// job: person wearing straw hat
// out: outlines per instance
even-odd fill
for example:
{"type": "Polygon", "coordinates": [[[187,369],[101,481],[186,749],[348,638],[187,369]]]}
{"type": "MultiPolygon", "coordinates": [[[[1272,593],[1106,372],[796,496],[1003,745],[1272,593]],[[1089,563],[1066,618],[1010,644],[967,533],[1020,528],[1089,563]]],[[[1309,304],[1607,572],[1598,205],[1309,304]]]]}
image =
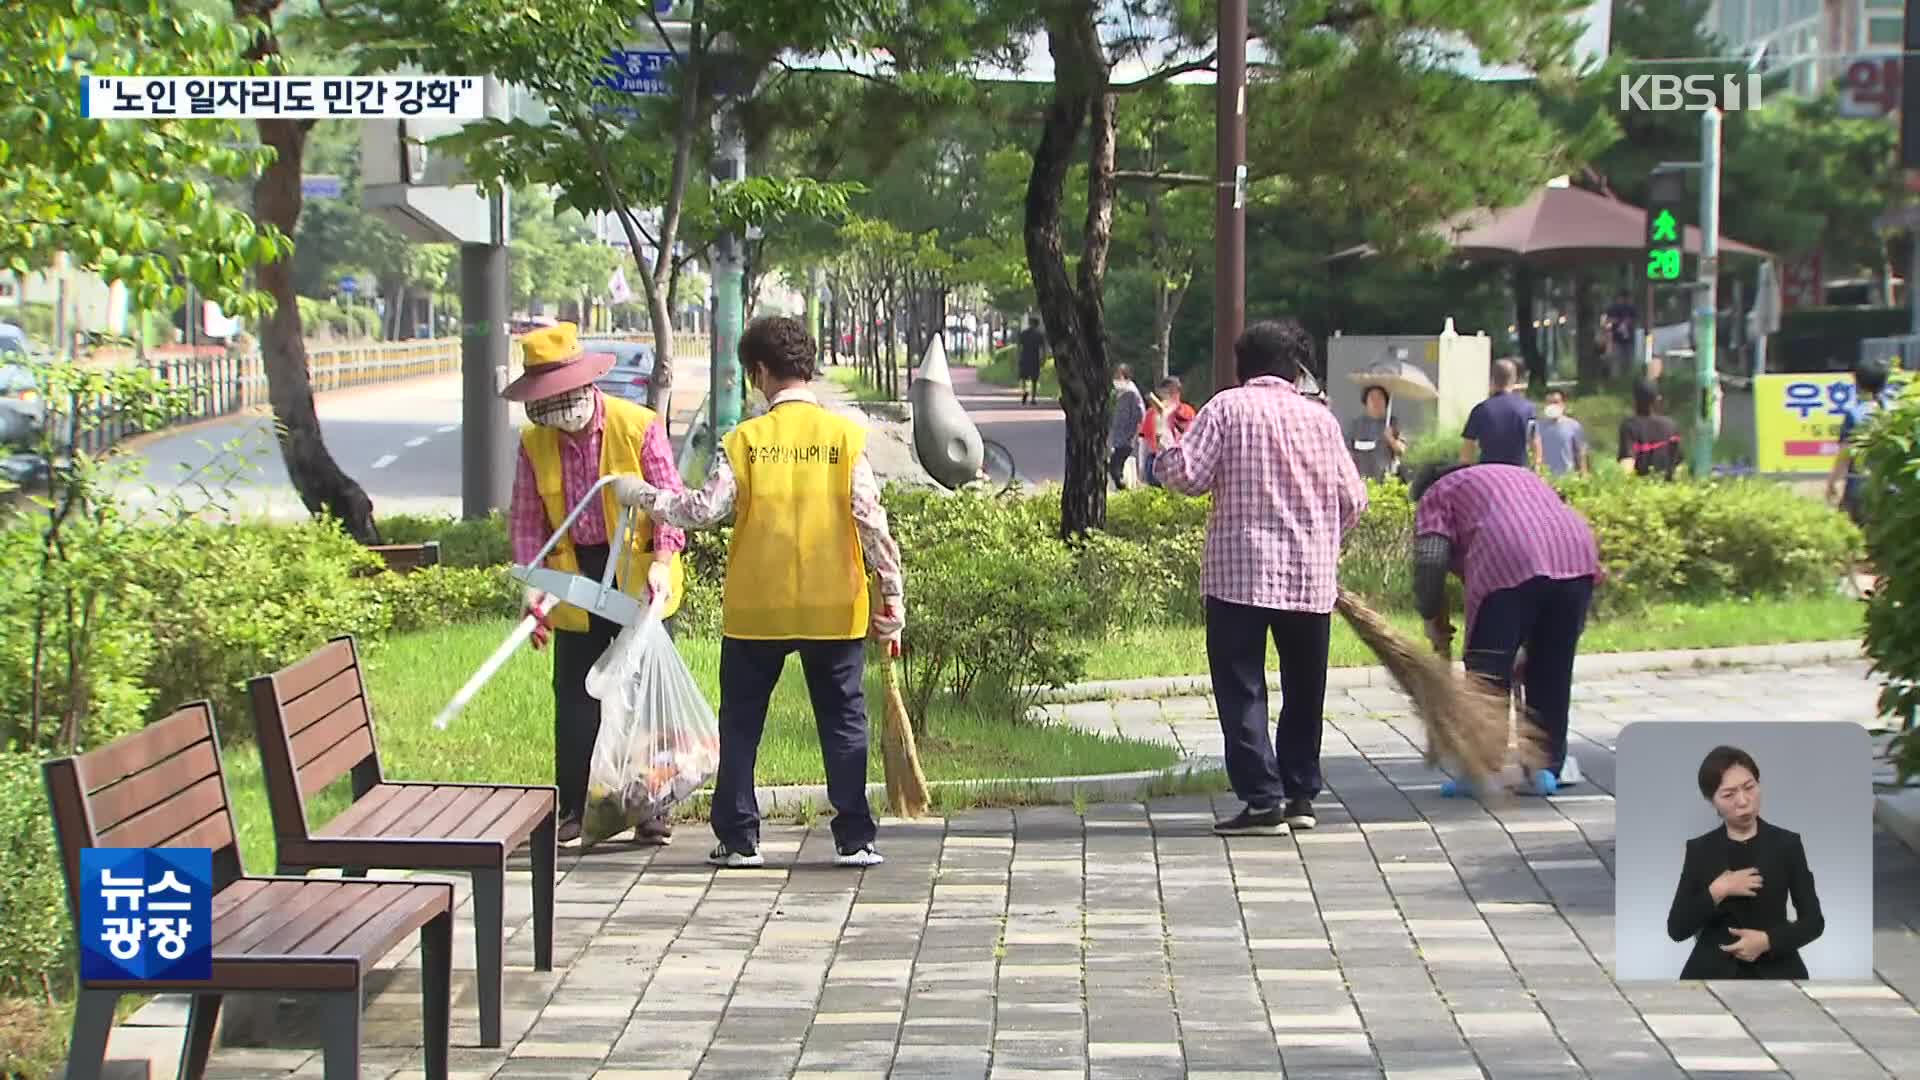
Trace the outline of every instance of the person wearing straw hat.
{"type": "Polygon", "coordinates": [[[764,317],[748,325],[737,346],[741,369],[769,408],[728,433],[701,490],[673,493],[640,476],[624,476],[611,485],[621,500],[682,528],[707,528],[734,518],[725,579],[719,681],[720,760],[713,793],[711,823],[718,842],[707,862],[726,869],[763,867],[754,768],[771,696],[790,655],[798,653],[813,707],[827,781],[836,866],[869,867],[885,861],[875,846],[876,824],[866,797],[869,722],[864,697],[865,638],[871,637],[898,653],[905,616],[901,562],[867,452],[865,425],[824,408],[806,386],[814,378],[817,350],[803,323],[791,317],[764,317]],[[878,581],[877,597],[869,589],[869,573],[878,581]]]}
{"type": "MultiPolygon", "coordinates": [[[[595,483],[608,474],[638,473],[665,490],[683,489],[664,425],[651,409],[603,394],[595,384],[616,362],[613,355],[584,352],[578,342],[576,324],[563,322],[529,331],[521,340],[524,373],[501,392],[507,400],[524,404],[529,422],[522,435],[508,521],[513,559],[526,566],[595,483]]],[[[580,842],[591,757],[600,728],[600,703],[586,691],[586,674],[619,634],[619,624],[564,603],[540,617],[543,595],[529,588],[526,609],[540,619],[532,640],[536,649],[544,648],[551,630],[554,658],[555,780],[559,793],[558,842],[567,847],[580,842]]],[[[620,590],[645,603],[664,591],[663,613],[669,634],[682,597],[684,533],[675,527],[643,520],[615,565],[620,590]]],[[[601,505],[582,512],[545,560],[546,567],[598,579],[605,573],[620,506],[610,485],[602,490],[601,505]]],[[[634,837],[639,842],[670,843],[672,829],[664,817],[640,824],[634,837]]]]}
{"type": "Polygon", "coordinates": [[[1413,578],[1415,603],[1436,651],[1450,655],[1453,632],[1446,593],[1447,575],[1457,571],[1464,585],[1466,606],[1465,667],[1503,692],[1511,692],[1518,653],[1525,649],[1524,702],[1532,720],[1545,735],[1547,762],[1531,779],[1534,792],[1547,796],[1580,779],[1577,763],[1566,749],[1574,662],[1596,584],[1603,575],[1596,538],[1588,522],[1533,470],[1519,465],[1432,465],[1416,478],[1409,493],[1415,504],[1413,578]]]}

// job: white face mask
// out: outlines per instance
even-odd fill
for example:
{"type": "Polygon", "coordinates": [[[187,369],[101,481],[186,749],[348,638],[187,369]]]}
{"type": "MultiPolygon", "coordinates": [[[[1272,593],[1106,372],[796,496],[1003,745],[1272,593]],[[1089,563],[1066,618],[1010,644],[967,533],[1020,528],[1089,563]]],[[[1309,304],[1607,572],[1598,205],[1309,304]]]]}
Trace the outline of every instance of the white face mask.
{"type": "Polygon", "coordinates": [[[1550,419],[1558,419],[1563,416],[1565,409],[1564,405],[1560,404],[1547,404],[1544,409],[1545,415],[1550,419]]]}
{"type": "Polygon", "coordinates": [[[533,423],[554,428],[569,434],[577,434],[591,423],[594,411],[593,391],[591,387],[584,387],[531,403],[527,407],[528,419],[533,423]]]}

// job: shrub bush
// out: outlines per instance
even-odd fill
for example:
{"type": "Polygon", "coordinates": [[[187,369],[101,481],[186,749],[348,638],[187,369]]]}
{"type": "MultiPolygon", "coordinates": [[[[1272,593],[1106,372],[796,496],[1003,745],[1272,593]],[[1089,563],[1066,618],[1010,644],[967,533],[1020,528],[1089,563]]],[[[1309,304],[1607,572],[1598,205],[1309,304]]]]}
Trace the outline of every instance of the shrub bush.
{"type": "MultiPolygon", "coordinates": [[[[1878,705],[1882,715],[1909,721],[1920,707],[1920,393],[1910,389],[1898,406],[1881,414],[1868,426],[1861,443],[1859,463],[1871,480],[1866,489],[1865,547],[1880,578],[1867,610],[1865,648],[1873,660],[1873,670],[1884,679],[1878,705]]],[[[1893,752],[1901,782],[1920,772],[1920,729],[1909,729],[1897,736],[1893,752]]]]}
{"type": "Polygon", "coordinates": [[[386,608],[386,623],[392,632],[403,633],[475,620],[516,616],[520,613],[523,587],[509,576],[508,566],[470,567],[442,565],[404,574],[383,573],[363,580],[373,599],[386,608]]]}
{"type": "Polygon", "coordinates": [[[441,566],[480,568],[504,565],[512,561],[511,547],[504,515],[496,511],[483,520],[462,520],[444,515],[398,514],[379,518],[378,525],[382,540],[391,544],[417,544],[436,541],[440,544],[441,566]]]}
{"type": "Polygon", "coordinates": [[[37,754],[0,751],[0,853],[4,853],[5,874],[0,874],[0,996],[44,998],[48,990],[63,990],[70,976],[71,932],[63,872],[57,857],[49,804],[37,754]]]}

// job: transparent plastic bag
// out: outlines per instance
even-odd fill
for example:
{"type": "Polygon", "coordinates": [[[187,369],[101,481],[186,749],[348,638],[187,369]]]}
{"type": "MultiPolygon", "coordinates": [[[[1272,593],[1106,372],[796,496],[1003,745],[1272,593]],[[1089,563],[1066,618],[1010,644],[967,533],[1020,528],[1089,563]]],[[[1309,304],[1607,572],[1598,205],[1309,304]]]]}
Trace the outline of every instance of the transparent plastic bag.
{"type": "Polygon", "coordinates": [[[713,776],[719,763],[717,718],[658,617],[651,614],[636,625],[624,628],[588,673],[585,689],[601,703],[601,725],[589,766],[587,801],[582,837],[593,843],[667,814],[713,776]]]}

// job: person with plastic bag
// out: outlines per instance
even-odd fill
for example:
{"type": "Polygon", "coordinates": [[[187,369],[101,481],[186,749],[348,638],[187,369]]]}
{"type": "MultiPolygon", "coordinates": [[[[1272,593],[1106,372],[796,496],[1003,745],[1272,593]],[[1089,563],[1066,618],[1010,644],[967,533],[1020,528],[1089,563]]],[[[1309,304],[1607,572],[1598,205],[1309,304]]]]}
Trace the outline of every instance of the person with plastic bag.
{"type": "MultiPolygon", "coordinates": [[[[573,322],[533,330],[522,338],[524,373],[501,392],[508,401],[524,402],[530,425],[523,430],[507,524],[515,563],[527,565],[593,485],[606,475],[633,473],[666,490],[683,489],[663,423],[651,409],[605,395],[593,383],[613,366],[614,356],[583,351],[573,322]]],[[[601,723],[602,705],[587,689],[588,673],[620,633],[620,625],[563,603],[542,617],[532,639],[536,650],[545,647],[550,631],[554,657],[555,782],[558,789],[558,842],[567,848],[580,843],[587,798],[588,774],[601,723]]],[[[663,592],[668,634],[682,595],[684,532],[668,525],[651,525],[645,519],[628,537],[628,549],[616,572],[621,590],[641,601],[663,592]]],[[[611,484],[602,490],[602,503],[581,513],[545,560],[548,567],[597,579],[604,574],[620,509],[611,484]]],[[[664,817],[639,823],[636,841],[670,843],[672,829],[664,817]]],[[[546,597],[530,588],[525,600],[528,613],[537,614],[546,597]]]]}
{"type": "Polygon", "coordinates": [[[806,387],[814,375],[817,349],[802,323],[788,316],[755,319],[739,340],[738,359],[751,387],[769,403],[765,414],[743,422],[728,435],[702,489],[675,494],[640,476],[623,476],[612,484],[622,502],[681,528],[710,528],[732,515],[734,521],[724,586],[719,715],[719,761],[713,797],[712,826],[718,842],[707,861],[725,869],[763,866],[753,770],[771,696],[789,655],[798,653],[815,713],[825,767],[838,866],[864,867],[880,864],[875,822],[867,800],[868,720],[864,694],[865,651],[862,638],[870,636],[897,652],[905,615],[900,554],[880,502],[879,487],[865,451],[866,427],[825,409],[806,387]],[[878,578],[879,597],[869,595],[869,572],[878,578]]]}

